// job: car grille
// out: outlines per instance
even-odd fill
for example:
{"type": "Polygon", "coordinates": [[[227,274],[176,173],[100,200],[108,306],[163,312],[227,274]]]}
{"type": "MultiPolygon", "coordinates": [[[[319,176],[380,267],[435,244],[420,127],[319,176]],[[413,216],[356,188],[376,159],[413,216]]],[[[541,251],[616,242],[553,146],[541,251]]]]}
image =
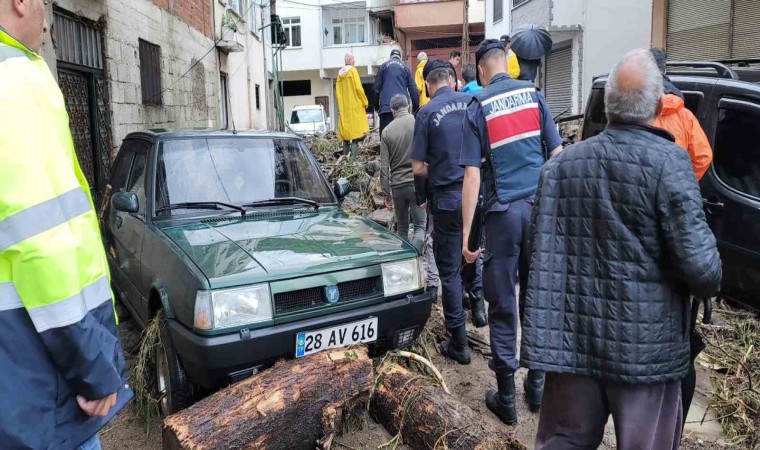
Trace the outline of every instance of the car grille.
{"type": "MultiPolygon", "coordinates": [[[[275,312],[278,315],[282,315],[306,310],[321,306],[328,304],[323,286],[298,290],[274,294],[275,312]]],[[[380,276],[344,282],[337,285],[340,296],[338,303],[345,303],[373,296],[382,295],[382,280],[380,276]]]]}

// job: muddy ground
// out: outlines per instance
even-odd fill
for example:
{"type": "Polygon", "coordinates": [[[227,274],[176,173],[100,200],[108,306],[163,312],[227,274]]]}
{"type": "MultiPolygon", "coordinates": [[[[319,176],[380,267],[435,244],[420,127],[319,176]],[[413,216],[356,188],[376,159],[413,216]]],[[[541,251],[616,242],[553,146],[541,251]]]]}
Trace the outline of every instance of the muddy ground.
{"type": "MultiPolygon", "coordinates": [[[[495,386],[494,376],[487,366],[488,346],[473,345],[473,356],[471,365],[464,366],[448,361],[440,355],[436,348],[443,325],[440,304],[436,304],[431,318],[424,334],[423,340],[435,366],[439,368],[453,395],[482,415],[484,420],[497,421],[496,417],[485,407],[484,394],[487,389],[495,386]]],[[[157,450],[162,448],[159,424],[154,419],[148,427],[145,420],[137,418],[134,405],[130,405],[112,422],[101,433],[103,448],[107,450],[157,450]]],[[[393,438],[384,428],[365,416],[362,428],[350,430],[336,441],[336,449],[363,450],[378,449],[393,438]]],[[[720,429],[712,415],[708,414],[705,424],[700,426],[701,414],[692,413],[688,423],[683,448],[690,449],[713,449],[722,447],[720,429]]],[[[530,413],[522,397],[522,382],[527,372],[520,370],[517,375],[516,384],[519,398],[518,407],[519,424],[508,428],[532,449],[539,415],[530,413]]],[[[139,343],[139,333],[133,320],[126,320],[120,325],[122,341],[130,364],[134,364],[139,343]]],[[[695,404],[708,405],[709,379],[705,370],[700,367],[695,404]]],[[[604,442],[600,449],[615,449],[614,430],[609,422],[605,435],[604,442]]],[[[471,335],[484,342],[488,342],[488,328],[475,329],[468,323],[471,335]]],[[[399,449],[406,449],[402,444],[399,449]]]]}

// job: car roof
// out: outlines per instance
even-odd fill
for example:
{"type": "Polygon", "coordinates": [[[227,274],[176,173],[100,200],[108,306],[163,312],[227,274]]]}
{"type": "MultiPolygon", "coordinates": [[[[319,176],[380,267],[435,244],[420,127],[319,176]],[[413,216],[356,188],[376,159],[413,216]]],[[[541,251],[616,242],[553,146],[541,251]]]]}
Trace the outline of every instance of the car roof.
{"type": "Polygon", "coordinates": [[[323,109],[323,107],[322,105],[318,105],[314,104],[316,105],[304,105],[294,106],[293,109],[294,110],[316,109],[323,109]]]}
{"type": "Polygon", "coordinates": [[[214,129],[201,128],[183,129],[171,129],[155,128],[129,133],[127,137],[146,138],[150,140],[164,140],[180,138],[196,138],[219,137],[233,138],[238,137],[284,138],[301,139],[294,134],[276,131],[266,130],[242,130],[214,129]]]}

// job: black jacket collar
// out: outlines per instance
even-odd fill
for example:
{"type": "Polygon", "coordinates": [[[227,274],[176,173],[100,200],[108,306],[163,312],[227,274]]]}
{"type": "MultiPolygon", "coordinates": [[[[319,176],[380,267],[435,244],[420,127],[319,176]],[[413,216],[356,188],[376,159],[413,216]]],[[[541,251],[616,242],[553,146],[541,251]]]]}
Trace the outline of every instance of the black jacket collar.
{"type": "Polygon", "coordinates": [[[663,129],[648,125],[643,124],[625,123],[609,123],[607,126],[608,129],[613,130],[637,130],[647,132],[672,142],[675,142],[675,137],[669,132],[663,129]]]}

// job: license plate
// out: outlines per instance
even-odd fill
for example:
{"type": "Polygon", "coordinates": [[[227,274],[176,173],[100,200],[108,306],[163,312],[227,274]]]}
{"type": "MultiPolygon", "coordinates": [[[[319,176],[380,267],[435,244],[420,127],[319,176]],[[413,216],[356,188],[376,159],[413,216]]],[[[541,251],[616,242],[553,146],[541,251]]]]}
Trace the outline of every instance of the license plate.
{"type": "Polygon", "coordinates": [[[296,357],[298,358],[329,349],[338,348],[361,343],[373,342],[377,340],[378,328],[378,319],[374,317],[362,321],[350,323],[315,331],[303,332],[298,333],[296,339],[296,357]]]}

